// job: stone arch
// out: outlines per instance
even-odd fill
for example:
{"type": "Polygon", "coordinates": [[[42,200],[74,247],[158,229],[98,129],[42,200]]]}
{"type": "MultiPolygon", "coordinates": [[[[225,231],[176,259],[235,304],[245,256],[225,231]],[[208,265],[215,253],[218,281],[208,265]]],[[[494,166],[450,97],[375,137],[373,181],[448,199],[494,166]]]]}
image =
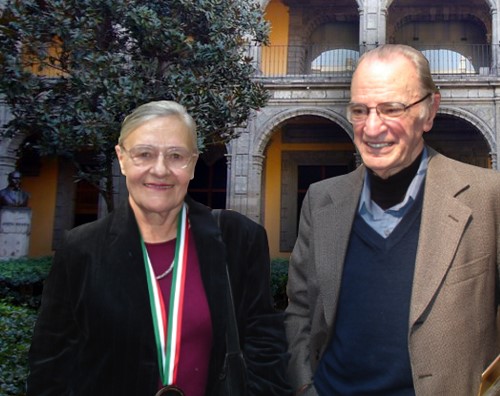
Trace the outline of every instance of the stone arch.
{"type": "Polygon", "coordinates": [[[487,124],[480,118],[468,111],[461,109],[443,106],[441,106],[438,111],[438,114],[442,114],[451,115],[468,122],[475,127],[481,134],[481,135],[485,140],[490,149],[490,152],[495,153],[497,152],[497,145],[494,131],[491,128],[488,124],[487,124]]]}
{"type": "Polygon", "coordinates": [[[346,16],[347,15],[343,15],[341,19],[335,14],[325,13],[318,15],[307,24],[304,29],[305,35],[306,37],[310,37],[315,30],[319,27],[327,23],[334,22],[359,22],[359,14],[346,16]]]}
{"type": "Polygon", "coordinates": [[[302,108],[287,110],[280,112],[276,114],[260,127],[260,130],[255,139],[255,151],[254,155],[263,155],[267,145],[273,134],[274,129],[285,121],[299,116],[308,115],[318,116],[329,120],[339,125],[348,135],[353,140],[353,134],[351,125],[344,116],[335,111],[326,108],[308,107],[302,107],[302,108]]]}
{"type": "MultiPolygon", "coordinates": [[[[270,0],[259,0],[260,7],[264,10],[269,4],[272,1],[270,0]]],[[[363,0],[352,0],[358,7],[359,8],[363,6],[363,0]]]]}
{"type": "MultiPolygon", "coordinates": [[[[461,8],[467,4],[457,4],[449,8],[436,4],[436,9],[448,9],[447,14],[446,21],[453,22],[470,23],[477,27],[483,34],[486,40],[485,44],[491,44],[495,27],[492,14],[496,13],[496,5],[492,4],[492,0],[479,0],[482,2],[481,7],[467,7],[468,11],[461,8]]],[[[387,27],[387,42],[391,43],[395,42],[396,33],[403,27],[411,23],[418,23],[433,22],[443,22],[442,17],[439,18],[440,13],[431,13],[428,7],[423,7],[419,6],[417,0],[412,4],[405,3],[407,9],[399,14],[393,15],[389,7],[394,4],[397,5],[398,0],[387,0],[387,8],[389,12],[389,23],[387,27]]]]}
{"type": "MultiPolygon", "coordinates": [[[[497,6],[496,5],[496,0],[482,0],[490,7],[491,11],[496,10],[497,6]]],[[[395,2],[399,0],[386,0],[386,2],[385,7],[388,8],[395,2]]]]}
{"type": "Polygon", "coordinates": [[[259,3],[262,10],[263,8],[263,10],[267,7],[271,0],[259,0],[259,3]]]}

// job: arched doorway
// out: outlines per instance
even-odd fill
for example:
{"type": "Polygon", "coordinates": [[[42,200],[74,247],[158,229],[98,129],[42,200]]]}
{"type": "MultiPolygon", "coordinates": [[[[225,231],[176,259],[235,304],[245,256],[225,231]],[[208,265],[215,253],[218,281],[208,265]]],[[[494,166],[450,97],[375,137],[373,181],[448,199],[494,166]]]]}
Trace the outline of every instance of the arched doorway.
{"type": "Polygon", "coordinates": [[[302,115],[286,119],[274,128],[273,133],[265,152],[266,157],[264,182],[265,196],[265,215],[271,251],[274,256],[283,255],[288,255],[292,249],[296,239],[300,209],[306,192],[310,184],[330,177],[347,173],[355,169],[356,165],[355,149],[351,138],[341,126],[333,121],[316,115],[302,115]]]}
{"type": "Polygon", "coordinates": [[[490,153],[491,150],[481,132],[473,125],[467,121],[455,116],[447,114],[438,114],[434,122],[433,128],[429,132],[424,134],[425,141],[433,148],[439,152],[451,158],[467,163],[486,168],[492,168],[490,153]]]}

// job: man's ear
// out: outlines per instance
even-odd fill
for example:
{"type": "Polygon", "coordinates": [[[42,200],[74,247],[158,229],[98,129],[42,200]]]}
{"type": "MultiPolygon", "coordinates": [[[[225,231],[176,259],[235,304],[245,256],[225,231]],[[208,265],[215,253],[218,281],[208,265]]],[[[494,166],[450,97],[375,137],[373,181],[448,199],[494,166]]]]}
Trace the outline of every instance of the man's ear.
{"type": "Polygon", "coordinates": [[[428,114],[425,119],[424,124],[424,132],[427,132],[431,130],[433,125],[434,120],[437,114],[440,104],[441,96],[439,92],[437,92],[433,94],[433,101],[430,106],[428,114]]]}

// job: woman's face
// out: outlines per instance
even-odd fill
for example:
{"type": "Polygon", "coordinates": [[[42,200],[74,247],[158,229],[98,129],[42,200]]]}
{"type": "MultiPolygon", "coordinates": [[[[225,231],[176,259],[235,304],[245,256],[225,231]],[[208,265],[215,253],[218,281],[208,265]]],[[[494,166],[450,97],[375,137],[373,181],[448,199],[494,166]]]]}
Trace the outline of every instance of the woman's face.
{"type": "Polygon", "coordinates": [[[167,215],[172,211],[177,212],[180,208],[185,198],[190,180],[194,177],[194,170],[197,159],[191,135],[189,130],[178,116],[167,116],[165,117],[157,117],[144,123],[129,134],[122,143],[123,148],[118,145],[115,147],[122,173],[126,178],[130,204],[136,215],[140,214],[147,216],[156,214],[167,215]],[[173,150],[189,155],[190,160],[185,167],[171,166],[166,156],[173,150]],[[151,157],[151,153],[161,153],[155,158],[144,161],[138,158],[138,152],[142,158],[151,157]]]}

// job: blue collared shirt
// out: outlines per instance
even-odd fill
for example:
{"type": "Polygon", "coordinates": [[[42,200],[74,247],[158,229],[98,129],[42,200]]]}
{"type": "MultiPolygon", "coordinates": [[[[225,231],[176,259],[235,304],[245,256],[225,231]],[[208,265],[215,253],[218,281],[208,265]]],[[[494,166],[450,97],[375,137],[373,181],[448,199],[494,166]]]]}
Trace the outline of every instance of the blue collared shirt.
{"type": "Polygon", "coordinates": [[[358,212],[365,222],[384,238],[387,238],[399,223],[414,201],[424,182],[428,166],[428,155],[427,150],[424,146],[421,162],[417,172],[409,186],[404,199],[402,202],[385,210],[371,200],[370,183],[369,177],[365,177],[358,212]]]}

